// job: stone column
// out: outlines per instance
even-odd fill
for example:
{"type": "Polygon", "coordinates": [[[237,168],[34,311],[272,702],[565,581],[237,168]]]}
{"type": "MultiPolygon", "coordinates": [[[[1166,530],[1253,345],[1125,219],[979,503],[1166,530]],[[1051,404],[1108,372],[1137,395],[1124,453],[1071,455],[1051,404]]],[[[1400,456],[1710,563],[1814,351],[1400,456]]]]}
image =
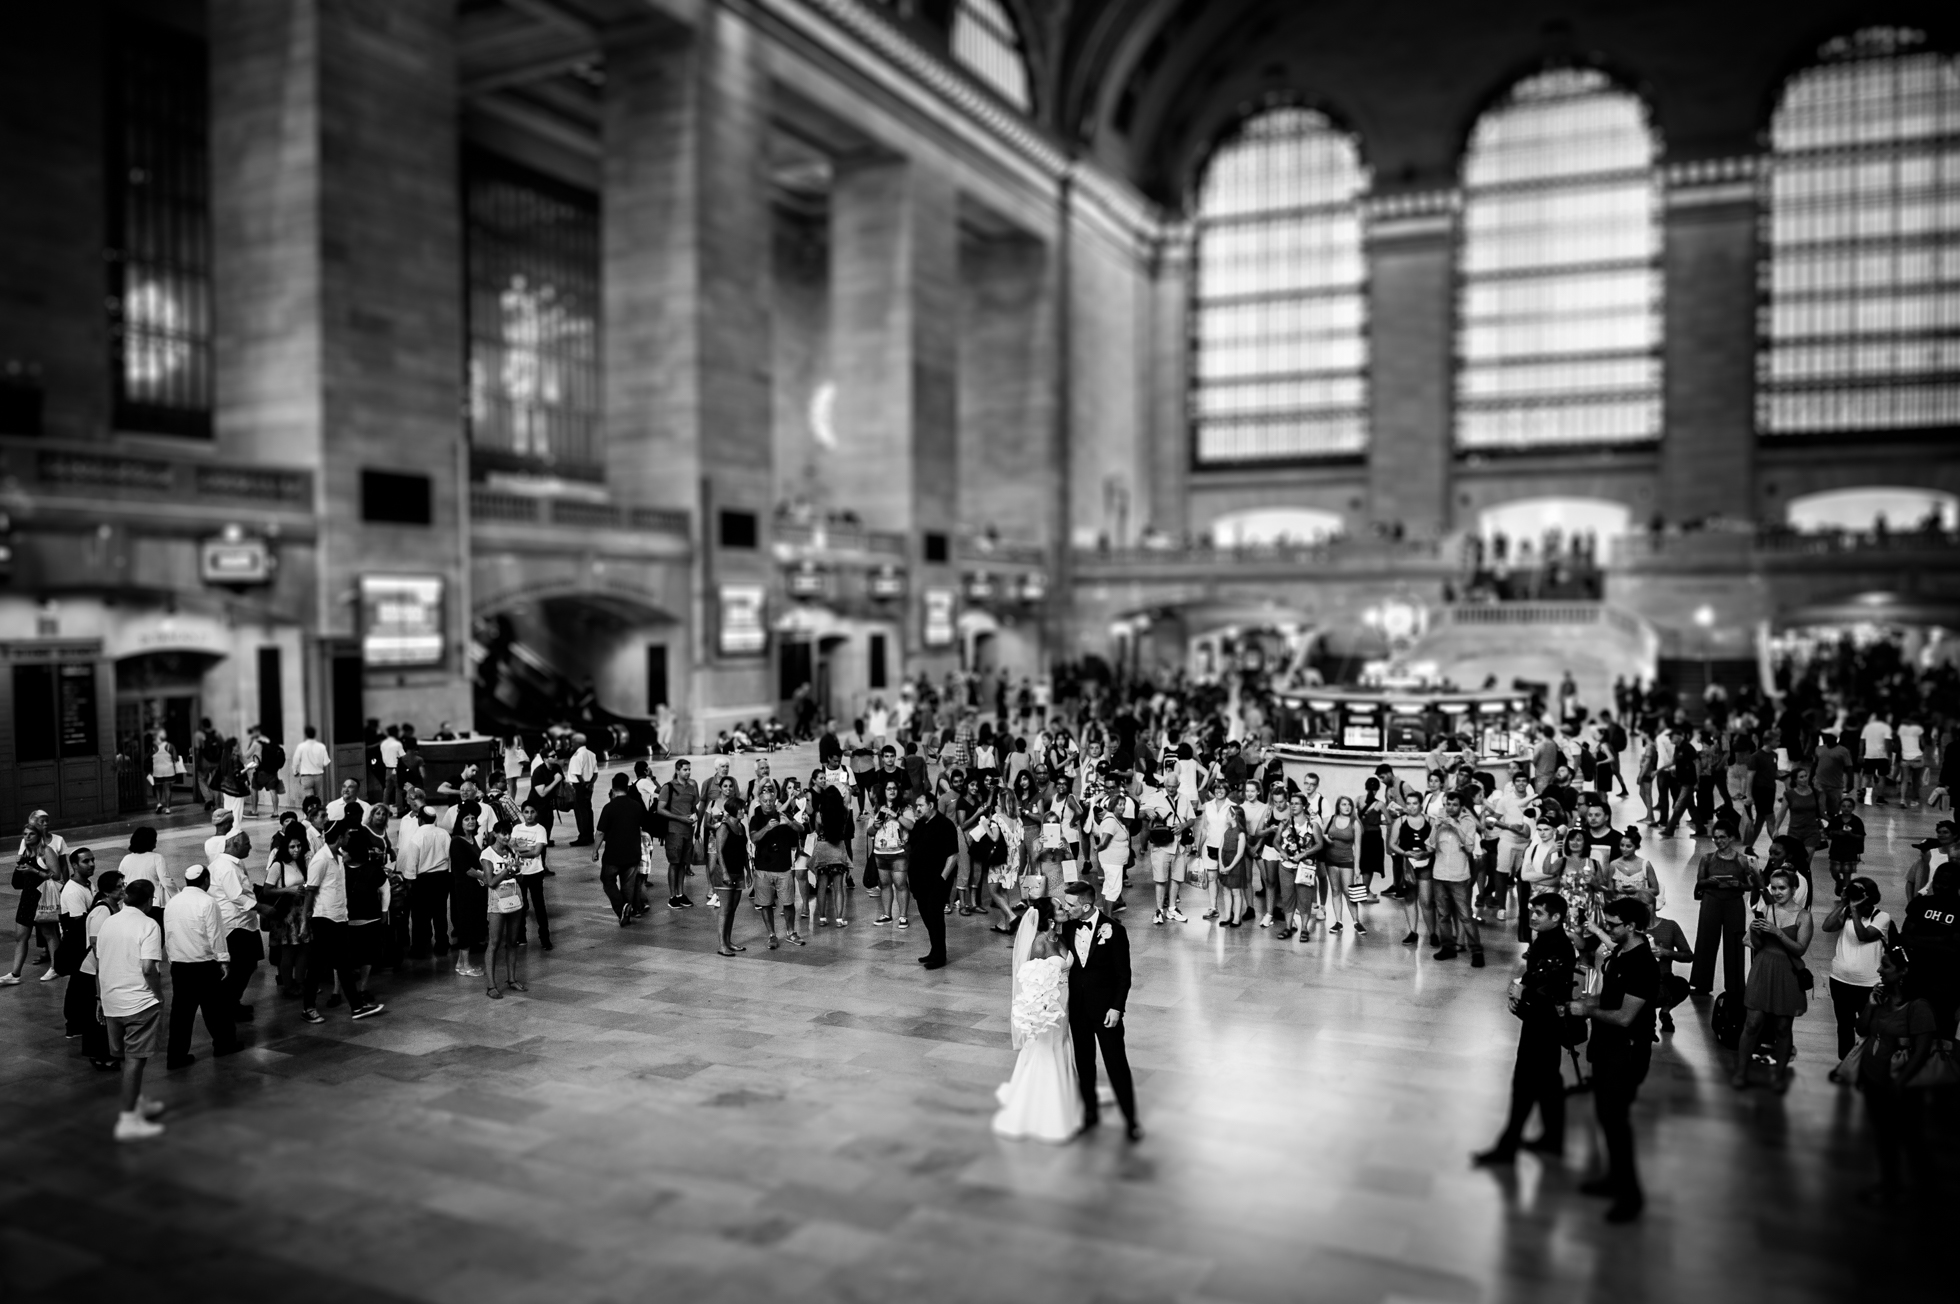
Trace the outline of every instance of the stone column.
{"type": "Polygon", "coordinates": [[[1369,512],[1374,522],[1400,522],[1412,537],[1435,537],[1450,528],[1450,492],[1453,445],[1452,429],[1454,212],[1423,195],[1372,216],[1366,231],[1370,344],[1369,403],[1371,438],[1368,456],[1369,512]]]}
{"type": "Polygon", "coordinates": [[[776,693],[765,658],[721,658],[713,644],[712,607],[724,582],[770,583],[768,528],[773,510],[769,274],[771,238],[764,156],[768,93],[759,35],[742,17],[709,4],[690,32],[651,23],[615,37],[608,45],[603,174],[604,395],[608,483],[625,499],[686,509],[695,517],[696,569],[691,611],[693,666],[684,710],[696,737],[712,734],[715,707],[743,714],[771,708],[776,693]],[[755,513],[761,530],[755,550],[718,548],[718,513],[724,509],[755,513]]]}
{"type": "Polygon", "coordinates": [[[856,509],[869,528],[904,531],[911,537],[911,612],[904,641],[909,652],[920,651],[923,589],[957,582],[952,562],[927,564],[920,537],[927,531],[956,536],[959,523],[958,375],[959,267],[956,195],[950,178],[923,161],[879,158],[845,161],[836,171],[831,198],[831,340],[837,387],[834,413],[837,447],[828,459],[831,499],[856,509]]]}
{"type": "Polygon", "coordinates": [[[350,637],[358,632],[358,577],[374,571],[438,575],[446,581],[447,663],[436,669],[368,672],[367,714],[432,727],[439,719],[466,720],[473,714],[464,647],[467,632],[461,367],[463,340],[454,7],[448,0],[407,0],[379,7],[312,0],[213,0],[210,8],[217,444],[224,460],[310,467],[315,473],[319,524],[318,635],[350,637]],[[381,523],[363,519],[363,471],[422,477],[428,486],[428,523],[381,523]]]}
{"type": "Polygon", "coordinates": [[[1190,307],[1193,244],[1188,232],[1178,232],[1159,246],[1152,288],[1148,410],[1150,484],[1146,522],[1176,538],[1187,528],[1188,474],[1192,458],[1192,429],[1189,417],[1190,307]]]}
{"type": "Polygon", "coordinates": [[[1055,486],[1055,262],[1047,244],[1031,236],[968,238],[961,245],[962,311],[959,374],[959,506],[963,527],[977,531],[991,524],[1004,540],[1019,546],[1048,547],[1059,535],[1055,486]]]}
{"type": "Polygon", "coordinates": [[[1669,170],[1664,252],[1663,363],[1664,409],[1657,508],[1671,522],[1717,515],[1753,519],[1758,515],[1754,477],[1756,439],[1754,409],[1757,291],[1756,236],[1759,213],[1757,186],[1747,168],[1739,162],[1693,164],[1669,170]]]}

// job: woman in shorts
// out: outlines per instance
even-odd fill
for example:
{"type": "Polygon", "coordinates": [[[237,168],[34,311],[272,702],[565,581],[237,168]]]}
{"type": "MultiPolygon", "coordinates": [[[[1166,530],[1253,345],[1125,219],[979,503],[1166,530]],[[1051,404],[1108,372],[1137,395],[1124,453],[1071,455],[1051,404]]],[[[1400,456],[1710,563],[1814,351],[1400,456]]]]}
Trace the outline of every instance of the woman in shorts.
{"type": "Polygon", "coordinates": [[[1273,843],[1280,857],[1281,872],[1290,876],[1294,887],[1292,921],[1276,935],[1282,940],[1297,935],[1302,944],[1309,939],[1319,875],[1315,859],[1324,845],[1319,830],[1308,811],[1306,797],[1297,791],[1288,796],[1287,811],[1277,828],[1273,843]]]}
{"type": "Polygon", "coordinates": [[[874,922],[878,924],[894,923],[901,928],[909,927],[911,900],[905,853],[911,822],[901,783],[888,782],[873,789],[873,807],[868,820],[871,861],[877,873],[879,898],[882,908],[874,922]]]}
{"type": "Polygon", "coordinates": [[[850,897],[848,873],[851,867],[850,852],[854,821],[844,794],[825,776],[814,780],[815,841],[811,857],[817,881],[814,905],[817,926],[834,921],[839,928],[849,924],[850,897]]]}
{"type": "Polygon", "coordinates": [[[526,900],[518,879],[518,860],[511,847],[511,825],[500,821],[492,830],[491,844],[480,853],[479,865],[487,896],[486,913],[490,947],[486,959],[487,997],[502,1000],[504,987],[520,992],[529,991],[524,979],[524,950],[519,944],[526,900]]]}

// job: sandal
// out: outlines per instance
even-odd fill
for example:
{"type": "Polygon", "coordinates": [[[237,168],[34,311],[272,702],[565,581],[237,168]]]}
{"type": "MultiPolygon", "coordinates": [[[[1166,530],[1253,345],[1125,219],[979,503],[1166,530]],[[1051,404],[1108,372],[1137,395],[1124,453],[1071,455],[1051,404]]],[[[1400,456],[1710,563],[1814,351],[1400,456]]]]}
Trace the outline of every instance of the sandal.
{"type": "Polygon", "coordinates": [[[527,984],[522,982],[512,981],[507,984],[508,989],[522,993],[527,993],[529,989],[527,984]]]}
{"type": "Polygon", "coordinates": [[[499,987],[491,986],[486,989],[486,995],[491,999],[503,999],[503,992],[499,987]]]}
{"type": "Polygon", "coordinates": [[[732,957],[739,952],[726,948],[718,948],[717,954],[724,957],[732,957]]]}

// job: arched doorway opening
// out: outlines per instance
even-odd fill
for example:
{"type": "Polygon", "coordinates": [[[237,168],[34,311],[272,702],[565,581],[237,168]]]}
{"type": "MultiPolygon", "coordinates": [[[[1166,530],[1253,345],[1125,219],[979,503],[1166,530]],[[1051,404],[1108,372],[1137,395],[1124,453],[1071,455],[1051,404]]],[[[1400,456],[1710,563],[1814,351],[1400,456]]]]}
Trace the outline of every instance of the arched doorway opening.
{"type": "Polygon", "coordinates": [[[1844,531],[1860,534],[1887,531],[1901,533],[1925,528],[1930,524],[1945,532],[1960,528],[1960,495],[1935,490],[1881,486],[1863,486],[1818,492],[1795,497],[1786,505],[1786,523],[1799,533],[1830,533],[1844,531]]]}
{"type": "Polygon", "coordinates": [[[533,736],[564,727],[584,732],[596,743],[605,738],[615,752],[639,753],[658,744],[660,712],[677,706],[669,676],[681,652],[681,629],[671,614],[630,595],[601,591],[567,591],[520,597],[477,613],[473,628],[476,728],[481,732],[533,736]]]}
{"type": "Polygon", "coordinates": [[[1240,510],[1222,515],[1211,521],[1210,530],[1215,546],[1223,548],[1314,544],[1342,534],[1345,528],[1344,518],[1340,513],[1301,507],[1276,507],[1240,510]]]}

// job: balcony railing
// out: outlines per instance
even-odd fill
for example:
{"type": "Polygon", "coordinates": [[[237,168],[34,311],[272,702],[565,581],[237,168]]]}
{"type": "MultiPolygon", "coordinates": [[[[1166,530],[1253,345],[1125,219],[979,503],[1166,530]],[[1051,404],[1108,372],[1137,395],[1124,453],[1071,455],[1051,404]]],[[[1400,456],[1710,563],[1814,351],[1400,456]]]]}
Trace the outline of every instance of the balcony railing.
{"type": "Polygon", "coordinates": [[[773,526],[773,540],[780,547],[797,550],[874,553],[901,559],[907,555],[907,536],[900,532],[873,530],[851,524],[801,522],[778,519],[773,526]]]}
{"type": "Polygon", "coordinates": [[[1735,561],[1742,564],[1758,557],[1846,557],[1864,555],[1960,550],[1960,532],[1922,528],[1896,532],[1842,531],[1799,532],[1782,527],[1755,529],[1717,529],[1664,533],[1640,532],[1619,537],[1612,542],[1611,553],[1615,565],[1633,565],[1655,559],[1701,562],[1735,561]]]}
{"type": "Polygon", "coordinates": [[[52,447],[30,440],[0,440],[0,472],[20,483],[22,488],[52,494],[73,493],[95,498],[128,499],[181,504],[229,504],[312,513],[314,480],[306,470],[217,463],[210,461],[69,447],[52,447]]]}
{"type": "Polygon", "coordinates": [[[1124,566],[1148,566],[1173,564],[1185,567],[1224,566],[1246,563],[1296,563],[1304,566],[1406,562],[1433,562],[1441,557],[1440,544],[1432,540],[1343,537],[1310,542],[1281,542],[1228,545],[1184,544],[1169,540],[1159,543],[1117,548],[1076,546],[1072,552],[1078,568],[1106,563],[1124,566]]]}
{"type": "Polygon", "coordinates": [[[683,510],[522,493],[483,486],[472,486],[471,513],[476,522],[548,525],[579,529],[616,529],[664,534],[688,538],[691,516],[683,510]]]}

